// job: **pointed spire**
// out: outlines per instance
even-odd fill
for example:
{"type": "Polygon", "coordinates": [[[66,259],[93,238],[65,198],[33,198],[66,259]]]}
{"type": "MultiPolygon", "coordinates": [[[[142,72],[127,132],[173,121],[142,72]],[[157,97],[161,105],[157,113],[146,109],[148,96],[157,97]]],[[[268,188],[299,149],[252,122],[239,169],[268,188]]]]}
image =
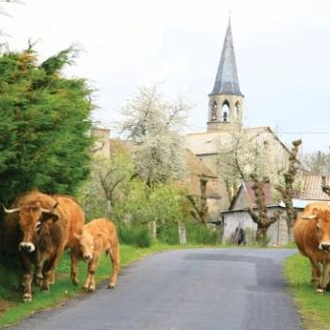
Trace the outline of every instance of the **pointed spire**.
{"type": "Polygon", "coordinates": [[[225,94],[242,95],[239,85],[236,63],[235,54],[233,44],[232,34],[231,29],[231,21],[229,16],[228,26],[227,29],[223,47],[220,61],[218,69],[214,86],[212,91],[210,95],[221,94],[225,94]]]}

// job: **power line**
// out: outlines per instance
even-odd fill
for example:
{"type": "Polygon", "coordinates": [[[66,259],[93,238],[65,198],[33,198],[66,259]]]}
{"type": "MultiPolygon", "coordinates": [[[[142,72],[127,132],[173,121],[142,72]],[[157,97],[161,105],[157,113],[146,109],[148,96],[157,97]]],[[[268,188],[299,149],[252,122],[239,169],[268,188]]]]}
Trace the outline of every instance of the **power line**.
{"type": "Polygon", "coordinates": [[[292,134],[301,135],[329,135],[330,133],[330,132],[278,132],[278,134],[289,134],[294,135],[292,134]]]}

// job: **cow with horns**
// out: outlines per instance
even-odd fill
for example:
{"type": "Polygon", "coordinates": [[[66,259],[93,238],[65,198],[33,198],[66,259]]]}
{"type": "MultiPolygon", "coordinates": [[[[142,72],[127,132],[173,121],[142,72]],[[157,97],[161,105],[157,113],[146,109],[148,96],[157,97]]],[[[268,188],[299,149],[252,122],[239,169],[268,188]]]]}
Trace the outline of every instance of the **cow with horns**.
{"type": "Polygon", "coordinates": [[[306,206],[302,214],[299,216],[294,225],[293,231],[296,244],[301,254],[310,260],[312,271],[311,280],[316,286],[317,292],[322,293],[326,290],[329,282],[330,258],[330,205],[326,202],[313,202],[306,206]]]}
{"type": "Polygon", "coordinates": [[[5,247],[14,246],[18,249],[18,253],[22,267],[22,273],[23,301],[28,302],[32,301],[32,281],[34,276],[42,290],[49,290],[49,285],[54,283],[55,279],[55,269],[64,249],[71,248],[72,242],[74,237],[74,233],[84,225],[85,219],[84,212],[76,201],[71,196],[51,195],[47,195],[37,191],[31,191],[17,198],[13,204],[11,209],[4,208],[6,215],[4,229],[5,247]]]}

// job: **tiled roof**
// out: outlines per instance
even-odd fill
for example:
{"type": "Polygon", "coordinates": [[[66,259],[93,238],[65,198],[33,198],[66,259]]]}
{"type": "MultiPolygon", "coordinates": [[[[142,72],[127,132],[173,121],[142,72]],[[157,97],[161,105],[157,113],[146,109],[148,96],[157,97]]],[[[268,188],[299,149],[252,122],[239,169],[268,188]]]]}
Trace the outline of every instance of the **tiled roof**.
{"type": "Polygon", "coordinates": [[[219,145],[221,141],[229,142],[233,135],[229,132],[203,132],[201,133],[193,133],[187,134],[186,139],[189,147],[193,152],[193,153],[197,155],[208,154],[213,154],[219,152],[219,145]]]}
{"type": "Polygon", "coordinates": [[[201,194],[200,185],[200,179],[203,177],[208,180],[206,193],[208,197],[219,198],[219,193],[217,187],[217,177],[215,173],[204,163],[197,158],[189,149],[186,149],[186,168],[188,176],[188,186],[189,194],[192,195],[198,196],[201,194]]]}
{"type": "MultiPolygon", "coordinates": [[[[302,186],[301,191],[297,193],[295,197],[298,199],[307,200],[330,200],[330,196],[329,196],[322,191],[322,175],[318,174],[304,173],[302,179],[302,186]]],[[[330,185],[330,176],[325,176],[326,181],[326,185],[330,185]]]]}
{"type": "Polygon", "coordinates": [[[186,167],[189,172],[200,177],[213,178],[213,179],[217,178],[217,176],[206,164],[201,161],[195,156],[191,150],[187,149],[186,150],[186,167]]]}
{"type": "MultiPolygon", "coordinates": [[[[242,183],[236,195],[233,199],[229,208],[231,211],[239,209],[243,209],[247,207],[250,207],[254,208],[258,205],[256,205],[256,200],[254,192],[252,188],[253,184],[253,182],[251,181],[247,181],[242,183]]],[[[265,202],[267,207],[268,206],[273,206],[278,204],[278,201],[275,200],[272,195],[271,190],[271,186],[268,182],[264,186],[265,202]]]]}
{"type": "MultiPolygon", "coordinates": [[[[246,191],[248,197],[252,207],[255,207],[256,205],[256,200],[254,190],[252,189],[253,183],[254,182],[248,181],[244,183],[244,184],[246,191]]],[[[266,183],[263,188],[265,196],[265,204],[268,206],[276,204],[276,203],[272,197],[271,190],[271,185],[268,183],[266,183]]]]}
{"type": "MultiPolygon", "coordinates": [[[[197,155],[218,154],[221,144],[228,144],[233,138],[233,133],[229,131],[222,131],[220,130],[215,132],[205,132],[191,133],[186,135],[186,140],[190,149],[197,155]]],[[[262,138],[263,134],[270,134],[281,144],[284,149],[287,149],[285,145],[281,142],[271,129],[267,126],[262,127],[256,127],[244,128],[244,133],[250,141],[257,139],[262,138]]]]}

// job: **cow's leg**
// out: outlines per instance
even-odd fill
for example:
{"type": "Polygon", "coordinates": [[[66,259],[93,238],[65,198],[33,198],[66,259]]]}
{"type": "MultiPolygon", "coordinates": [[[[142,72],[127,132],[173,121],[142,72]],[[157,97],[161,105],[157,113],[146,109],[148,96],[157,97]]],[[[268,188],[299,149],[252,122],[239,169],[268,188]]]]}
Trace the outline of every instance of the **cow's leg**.
{"type": "Polygon", "coordinates": [[[35,276],[34,280],[36,285],[40,287],[42,285],[43,275],[42,271],[43,269],[45,260],[41,260],[40,255],[37,254],[37,260],[35,268],[35,276]]]}
{"type": "Polygon", "coordinates": [[[25,255],[21,254],[20,256],[20,260],[23,274],[22,277],[21,285],[23,293],[23,297],[22,297],[24,302],[31,302],[32,300],[32,284],[33,276],[32,265],[30,260],[31,256],[29,255],[25,255]]]}
{"type": "Polygon", "coordinates": [[[111,274],[109,283],[107,288],[110,289],[114,288],[116,284],[118,275],[119,274],[120,264],[120,253],[119,244],[112,244],[112,245],[108,252],[111,260],[112,268],[112,272],[111,274]]]}
{"type": "Polygon", "coordinates": [[[26,302],[31,302],[32,300],[32,280],[33,278],[32,273],[25,273],[22,278],[23,294],[23,300],[26,304],[26,302]]]}
{"type": "Polygon", "coordinates": [[[70,256],[71,258],[71,272],[70,276],[73,284],[76,285],[80,284],[79,283],[78,274],[78,258],[75,253],[71,250],[70,256]]]}
{"type": "Polygon", "coordinates": [[[318,261],[312,258],[310,258],[310,261],[312,269],[312,276],[311,281],[315,286],[317,289],[318,290],[321,286],[321,272],[320,267],[318,261]]]}
{"type": "Polygon", "coordinates": [[[321,288],[320,292],[324,293],[327,289],[329,282],[330,262],[324,262],[322,272],[321,284],[321,288]]]}
{"type": "Polygon", "coordinates": [[[54,284],[55,282],[55,270],[57,263],[58,257],[45,262],[43,266],[43,276],[41,286],[41,290],[44,291],[50,291],[50,284],[54,284]]]}
{"type": "Polygon", "coordinates": [[[94,292],[96,288],[95,281],[95,274],[98,264],[98,256],[93,255],[93,256],[92,260],[88,263],[88,273],[85,282],[83,286],[84,289],[90,292],[94,292]]]}

